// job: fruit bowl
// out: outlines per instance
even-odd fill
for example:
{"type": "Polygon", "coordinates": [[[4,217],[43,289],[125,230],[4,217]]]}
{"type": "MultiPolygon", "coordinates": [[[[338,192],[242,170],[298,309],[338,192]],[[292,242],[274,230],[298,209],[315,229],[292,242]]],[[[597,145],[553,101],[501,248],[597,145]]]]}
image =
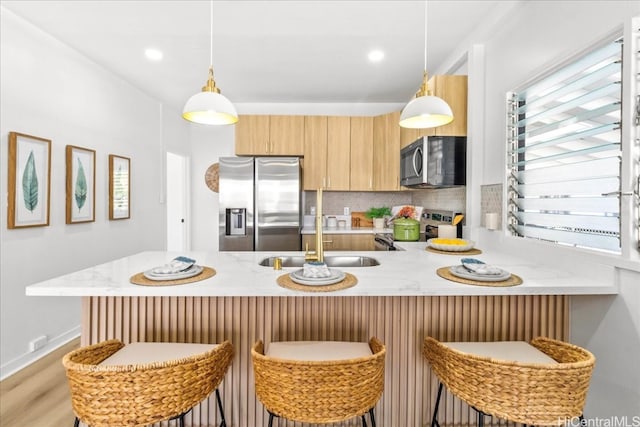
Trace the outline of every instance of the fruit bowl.
{"type": "Polygon", "coordinates": [[[474,241],[457,238],[432,238],[427,241],[427,246],[437,250],[453,252],[460,252],[467,251],[473,248],[475,244],[474,241]]]}

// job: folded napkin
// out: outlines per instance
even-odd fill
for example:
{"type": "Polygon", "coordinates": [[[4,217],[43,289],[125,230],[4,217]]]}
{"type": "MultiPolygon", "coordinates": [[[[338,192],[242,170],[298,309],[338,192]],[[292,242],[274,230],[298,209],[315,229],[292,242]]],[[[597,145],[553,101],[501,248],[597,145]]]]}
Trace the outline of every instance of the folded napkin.
{"type": "Polygon", "coordinates": [[[331,272],[325,262],[310,262],[303,265],[303,276],[306,278],[325,278],[331,276],[331,272]]]}
{"type": "Polygon", "coordinates": [[[485,264],[477,264],[475,265],[465,265],[465,269],[466,268],[472,271],[476,274],[481,275],[498,275],[503,274],[504,270],[501,269],[501,268],[485,264]]]}
{"type": "Polygon", "coordinates": [[[499,275],[504,273],[504,270],[498,267],[486,264],[482,261],[472,258],[462,258],[462,264],[467,270],[479,275],[499,275]]]}
{"type": "Polygon", "coordinates": [[[196,260],[183,256],[179,256],[181,257],[177,257],[167,264],[162,266],[156,267],[151,270],[153,274],[174,274],[185,271],[189,269],[195,264],[196,260]]]}

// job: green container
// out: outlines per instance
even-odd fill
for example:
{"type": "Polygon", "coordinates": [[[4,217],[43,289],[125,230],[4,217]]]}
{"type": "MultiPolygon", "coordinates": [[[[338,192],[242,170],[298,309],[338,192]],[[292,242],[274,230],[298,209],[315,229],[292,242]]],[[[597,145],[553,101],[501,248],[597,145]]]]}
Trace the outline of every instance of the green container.
{"type": "Polygon", "coordinates": [[[394,231],[393,235],[395,240],[400,241],[418,241],[420,236],[420,222],[414,219],[408,218],[398,218],[394,220],[394,231]]]}

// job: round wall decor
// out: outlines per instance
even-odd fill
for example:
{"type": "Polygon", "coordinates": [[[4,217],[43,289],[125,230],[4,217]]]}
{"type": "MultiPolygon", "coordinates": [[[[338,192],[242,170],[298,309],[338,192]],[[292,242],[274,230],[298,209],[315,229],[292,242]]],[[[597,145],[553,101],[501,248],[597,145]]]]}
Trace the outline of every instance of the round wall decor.
{"type": "Polygon", "coordinates": [[[215,192],[219,192],[219,164],[214,162],[207,170],[205,174],[205,181],[208,188],[215,192]]]}

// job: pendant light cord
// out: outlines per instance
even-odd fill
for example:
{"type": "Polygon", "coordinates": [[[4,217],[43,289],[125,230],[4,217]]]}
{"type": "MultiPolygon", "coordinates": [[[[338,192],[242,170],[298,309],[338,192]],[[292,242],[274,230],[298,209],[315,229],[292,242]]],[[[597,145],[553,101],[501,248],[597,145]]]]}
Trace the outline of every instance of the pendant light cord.
{"type": "Polygon", "coordinates": [[[424,35],[424,70],[426,73],[427,69],[427,6],[428,0],[425,0],[424,15],[425,16],[424,23],[425,28],[424,35]]]}
{"type": "Polygon", "coordinates": [[[210,3],[210,67],[212,67],[213,61],[213,0],[211,0],[210,3]]]}

